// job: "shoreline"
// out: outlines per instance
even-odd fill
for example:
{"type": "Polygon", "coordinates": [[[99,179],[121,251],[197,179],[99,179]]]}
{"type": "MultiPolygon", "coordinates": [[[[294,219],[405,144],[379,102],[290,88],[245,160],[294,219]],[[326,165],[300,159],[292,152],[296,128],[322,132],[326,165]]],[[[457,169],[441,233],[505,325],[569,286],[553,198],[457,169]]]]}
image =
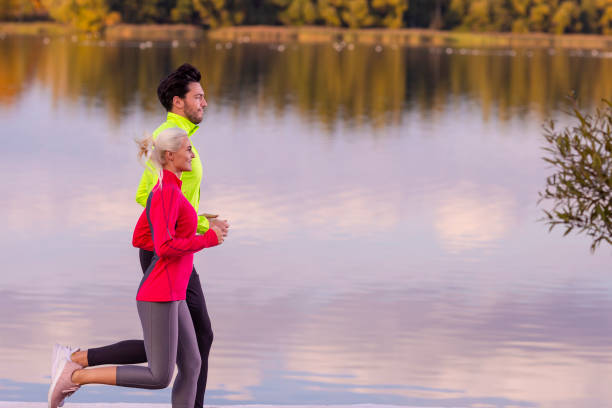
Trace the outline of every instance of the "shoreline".
{"type": "Polygon", "coordinates": [[[612,50],[612,36],[581,34],[571,34],[557,35],[541,33],[522,34],[506,33],[479,33],[406,28],[407,29],[354,29],[313,26],[292,27],[278,26],[240,26],[223,28],[207,31],[198,26],[181,24],[173,25],[150,25],[120,24],[106,28],[102,34],[89,34],[79,33],[69,26],[51,22],[28,22],[24,23],[2,22],[0,26],[0,36],[65,36],[72,35],[97,38],[115,41],[129,40],[140,41],[171,41],[175,40],[192,41],[201,40],[207,37],[213,40],[229,42],[270,44],[285,43],[299,43],[310,44],[339,42],[414,47],[430,46],[435,47],[476,48],[544,48],[612,50]]]}
{"type": "Polygon", "coordinates": [[[212,30],[207,34],[210,38],[222,41],[229,41],[263,43],[331,43],[336,42],[389,45],[413,47],[430,46],[439,47],[486,48],[555,48],[612,50],[612,36],[577,34],[556,35],[539,33],[525,34],[501,33],[479,33],[448,31],[439,31],[427,29],[350,29],[312,26],[296,27],[241,26],[212,30]]]}

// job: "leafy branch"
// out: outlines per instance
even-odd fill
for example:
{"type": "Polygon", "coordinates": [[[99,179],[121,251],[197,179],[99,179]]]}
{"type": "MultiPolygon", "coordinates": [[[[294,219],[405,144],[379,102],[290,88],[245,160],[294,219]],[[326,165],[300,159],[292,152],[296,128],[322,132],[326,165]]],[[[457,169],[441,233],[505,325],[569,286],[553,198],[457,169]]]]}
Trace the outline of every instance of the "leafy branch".
{"type": "Polygon", "coordinates": [[[603,99],[604,106],[597,109],[594,114],[582,114],[579,109],[574,98],[570,114],[579,121],[577,125],[556,130],[554,121],[550,121],[544,128],[544,136],[548,145],[543,149],[546,153],[544,160],[552,166],[554,173],[546,178],[546,187],[539,195],[539,203],[543,201],[552,202],[552,208],[543,211],[545,215],[543,219],[551,231],[558,226],[565,228],[564,236],[575,230],[579,233],[584,233],[592,238],[591,251],[595,251],[602,241],[612,244],[612,204],[611,200],[612,184],[612,102],[603,99]]]}

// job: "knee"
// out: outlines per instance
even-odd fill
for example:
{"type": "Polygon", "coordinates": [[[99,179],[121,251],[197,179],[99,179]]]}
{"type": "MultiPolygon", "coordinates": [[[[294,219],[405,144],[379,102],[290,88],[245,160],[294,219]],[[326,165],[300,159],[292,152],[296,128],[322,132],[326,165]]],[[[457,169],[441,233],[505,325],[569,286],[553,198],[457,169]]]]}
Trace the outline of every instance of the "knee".
{"type": "Polygon", "coordinates": [[[201,359],[200,355],[194,355],[193,357],[188,360],[186,369],[192,374],[196,376],[196,378],[199,374],[201,369],[201,359]]]}
{"type": "Polygon", "coordinates": [[[212,329],[211,327],[207,332],[206,335],[208,341],[209,349],[213,342],[214,336],[212,329]]]}
{"type": "Polygon", "coordinates": [[[174,370],[170,369],[162,373],[157,373],[153,375],[151,387],[154,389],[163,389],[168,387],[172,379],[173,375],[173,371],[174,370]]]}
{"type": "Polygon", "coordinates": [[[212,329],[209,325],[208,327],[202,329],[197,332],[198,343],[200,350],[204,350],[209,351],[212,345],[214,337],[212,329]]]}
{"type": "Polygon", "coordinates": [[[195,354],[186,359],[182,361],[177,361],[178,370],[180,375],[190,378],[194,378],[197,379],[199,375],[201,368],[201,358],[199,354],[195,354]]]}

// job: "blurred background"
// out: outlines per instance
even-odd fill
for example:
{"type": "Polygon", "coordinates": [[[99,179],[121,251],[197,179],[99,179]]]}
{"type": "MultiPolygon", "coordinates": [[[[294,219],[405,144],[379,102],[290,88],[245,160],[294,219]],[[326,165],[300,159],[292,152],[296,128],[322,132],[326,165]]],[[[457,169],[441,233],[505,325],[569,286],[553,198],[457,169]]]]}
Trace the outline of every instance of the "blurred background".
{"type": "Polygon", "coordinates": [[[193,24],[208,28],[215,28],[243,25],[284,25],[289,26],[318,25],[330,27],[368,28],[376,27],[389,28],[424,27],[436,30],[446,30],[525,33],[534,32],[612,34],[612,3],[607,0],[363,0],[3,0],[0,4],[0,20],[15,21],[49,20],[69,24],[82,30],[95,31],[121,23],[139,24],[148,23],[174,23],[193,24]]]}

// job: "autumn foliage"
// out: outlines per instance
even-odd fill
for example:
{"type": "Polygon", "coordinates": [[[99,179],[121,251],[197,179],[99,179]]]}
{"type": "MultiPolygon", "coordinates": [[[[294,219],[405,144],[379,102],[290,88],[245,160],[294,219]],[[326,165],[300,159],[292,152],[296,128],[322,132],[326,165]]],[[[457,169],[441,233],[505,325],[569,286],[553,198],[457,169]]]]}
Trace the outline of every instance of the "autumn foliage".
{"type": "Polygon", "coordinates": [[[196,24],[208,28],[249,24],[289,25],[293,26],[310,25],[356,28],[382,27],[391,28],[419,27],[473,31],[490,31],[524,33],[531,32],[612,34],[612,0],[124,0],[0,0],[0,20],[19,21],[37,19],[48,19],[70,24],[81,30],[95,31],[119,22],[132,23],[181,23],[196,24]]]}

